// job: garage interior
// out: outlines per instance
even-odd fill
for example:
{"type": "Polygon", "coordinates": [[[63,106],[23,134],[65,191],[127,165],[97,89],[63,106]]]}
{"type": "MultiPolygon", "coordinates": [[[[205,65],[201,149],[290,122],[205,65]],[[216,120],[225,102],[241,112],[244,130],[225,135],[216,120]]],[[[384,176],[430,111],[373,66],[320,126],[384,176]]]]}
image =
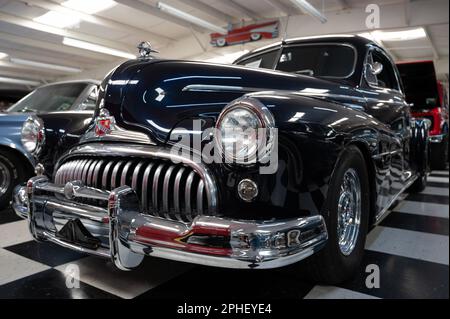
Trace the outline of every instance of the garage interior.
{"type": "MultiPolygon", "coordinates": [[[[154,0],[0,0],[0,110],[7,107],[38,86],[58,81],[85,79],[101,80],[115,66],[139,54],[135,46],[142,41],[150,41],[155,57],[230,64],[241,55],[283,39],[334,34],[350,34],[368,37],[386,48],[396,62],[433,61],[437,77],[447,92],[449,87],[449,2],[442,0],[309,0],[316,14],[301,9],[289,0],[163,0],[163,4],[184,14],[178,16],[154,0]],[[227,26],[279,20],[279,37],[216,48],[210,44],[210,33],[226,30],[227,26]],[[375,2],[380,10],[379,28],[367,28],[368,6],[375,2]],[[186,16],[199,18],[200,23],[192,23],[186,16]]],[[[252,298],[362,299],[379,298],[449,298],[449,173],[448,169],[431,171],[427,188],[419,194],[404,194],[390,209],[391,213],[369,233],[362,267],[353,280],[338,286],[316,285],[291,269],[263,270],[253,272],[202,267],[149,257],[136,272],[119,272],[110,262],[70,251],[49,243],[39,243],[32,240],[25,221],[16,216],[10,208],[0,212],[0,298],[184,298],[184,292],[178,287],[190,287],[189,296],[195,298],[248,297],[248,290],[235,288],[244,284],[252,289],[252,298]],[[382,282],[379,289],[366,287],[367,265],[378,264],[382,282]],[[72,263],[80,268],[80,289],[67,289],[65,272],[72,263]],[[211,282],[222,289],[210,289],[211,282]]]]}

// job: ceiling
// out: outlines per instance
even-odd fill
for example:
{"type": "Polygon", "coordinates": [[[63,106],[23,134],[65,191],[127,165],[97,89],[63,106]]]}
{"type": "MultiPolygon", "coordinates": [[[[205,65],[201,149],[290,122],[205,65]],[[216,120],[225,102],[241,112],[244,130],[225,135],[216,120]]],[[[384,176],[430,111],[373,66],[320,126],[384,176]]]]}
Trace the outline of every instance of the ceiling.
{"type": "MultiPolygon", "coordinates": [[[[63,43],[64,38],[86,42],[118,51],[122,54],[137,54],[136,45],[143,40],[149,40],[162,57],[222,61],[231,60],[241,53],[277,40],[263,41],[223,48],[214,48],[209,45],[209,30],[166,13],[158,9],[156,0],[94,0],[98,4],[105,2],[113,6],[91,14],[83,13],[84,8],[79,6],[84,0],[71,0],[76,6],[68,8],[67,0],[0,0],[0,88],[23,86],[31,87],[56,80],[87,77],[101,79],[107,71],[122,61],[123,57],[70,46],[63,43]],[[51,27],[37,19],[52,11],[64,16],[60,23],[67,23],[74,19],[77,23],[64,27],[51,27]],[[5,83],[4,78],[29,81],[24,84],[5,83]]],[[[228,23],[237,24],[279,18],[281,22],[281,36],[291,37],[339,33],[364,33],[368,32],[365,22],[368,14],[365,10],[368,4],[375,2],[380,8],[380,30],[395,31],[410,30],[420,27],[424,28],[425,36],[409,41],[381,41],[397,61],[433,59],[440,75],[445,78],[448,73],[448,1],[434,0],[418,0],[414,1],[400,0],[308,0],[312,5],[327,17],[328,21],[322,24],[319,20],[302,12],[289,0],[162,0],[168,5],[220,27],[226,27],[228,23]]]]}

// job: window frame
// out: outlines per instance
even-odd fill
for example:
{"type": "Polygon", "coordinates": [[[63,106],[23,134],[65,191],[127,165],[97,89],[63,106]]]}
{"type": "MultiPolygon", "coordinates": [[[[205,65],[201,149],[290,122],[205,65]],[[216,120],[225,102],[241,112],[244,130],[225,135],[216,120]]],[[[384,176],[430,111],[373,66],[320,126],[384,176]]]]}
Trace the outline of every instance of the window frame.
{"type": "Polygon", "coordinates": [[[356,70],[358,57],[358,52],[355,46],[349,43],[324,42],[318,42],[314,43],[303,43],[291,44],[283,45],[280,49],[280,53],[274,68],[275,71],[284,72],[292,74],[295,74],[295,72],[289,72],[280,70],[276,70],[279,63],[280,58],[284,50],[294,47],[307,46],[343,46],[351,48],[353,50],[354,56],[353,63],[351,71],[348,75],[344,77],[328,76],[312,76],[314,77],[328,79],[333,79],[344,80],[348,79],[353,76],[356,70]]]}
{"type": "MultiPolygon", "coordinates": [[[[363,75],[361,78],[361,82],[364,81],[368,87],[377,90],[386,90],[399,93],[404,96],[403,88],[400,76],[397,68],[395,64],[388,54],[385,53],[381,48],[371,45],[367,51],[364,60],[363,71],[363,75]],[[382,87],[375,85],[367,80],[367,67],[369,55],[370,57],[374,51],[380,54],[388,61],[393,72],[395,82],[396,82],[397,89],[382,87]]],[[[373,62],[373,56],[372,59],[373,62]]]]}

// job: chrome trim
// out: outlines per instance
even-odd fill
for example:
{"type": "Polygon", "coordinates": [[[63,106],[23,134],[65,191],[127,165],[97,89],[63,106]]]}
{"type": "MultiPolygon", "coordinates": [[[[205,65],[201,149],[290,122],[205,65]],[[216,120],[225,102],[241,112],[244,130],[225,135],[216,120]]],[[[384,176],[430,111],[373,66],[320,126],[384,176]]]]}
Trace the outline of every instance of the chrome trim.
{"type": "Polygon", "coordinates": [[[386,156],[393,155],[397,154],[402,152],[402,150],[397,149],[397,150],[385,152],[373,155],[372,158],[375,159],[379,159],[386,156]]]}
{"type": "Polygon", "coordinates": [[[91,164],[90,164],[88,168],[86,177],[85,179],[87,184],[94,185],[93,180],[93,178],[94,170],[97,165],[100,161],[98,160],[93,160],[91,164]]]}
{"type": "Polygon", "coordinates": [[[186,86],[181,90],[184,92],[237,92],[241,93],[256,92],[264,91],[264,89],[258,88],[247,87],[235,86],[215,85],[203,84],[192,84],[186,86]]]}
{"type": "Polygon", "coordinates": [[[199,215],[203,215],[203,200],[204,182],[202,181],[200,181],[197,188],[197,212],[199,215]]]}
{"type": "MultiPolygon", "coordinates": [[[[171,153],[170,149],[164,147],[160,147],[148,145],[134,144],[122,144],[116,143],[112,144],[98,143],[86,143],[73,148],[65,155],[59,159],[56,165],[56,171],[58,171],[59,167],[68,160],[73,157],[80,156],[88,156],[97,157],[102,156],[129,157],[148,158],[168,160],[174,163],[182,163],[188,166],[195,171],[204,182],[208,202],[209,214],[214,214],[218,206],[218,192],[214,176],[210,170],[205,164],[196,162],[188,157],[184,157],[180,155],[171,153]]],[[[102,175],[105,176],[106,168],[102,175]]]]}
{"type": "Polygon", "coordinates": [[[162,194],[163,196],[163,211],[166,217],[170,211],[169,202],[169,185],[172,174],[175,168],[175,166],[170,166],[167,170],[164,177],[163,188],[162,194]]]}
{"type": "Polygon", "coordinates": [[[191,199],[191,195],[192,185],[195,174],[194,172],[191,172],[188,176],[186,183],[185,190],[185,205],[186,215],[189,221],[193,220],[192,219],[192,214],[191,199]]]}
{"type": "Polygon", "coordinates": [[[102,181],[101,186],[102,189],[108,188],[108,184],[107,186],[108,180],[108,174],[111,168],[114,163],[114,161],[109,161],[106,165],[103,171],[102,181]]]}
{"type": "Polygon", "coordinates": [[[47,193],[57,190],[60,194],[68,185],[60,186],[49,183],[46,177],[34,177],[27,182],[28,208],[27,215],[31,232],[37,240],[48,240],[60,246],[101,257],[111,258],[117,268],[124,270],[134,269],[142,263],[144,256],[152,256],[205,265],[230,268],[255,268],[259,269],[281,267],[303,259],[313,254],[324,246],[328,237],[324,219],[320,215],[282,220],[258,221],[246,221],[207,216],[198,216],[189,224],[164,219],[140,213],[138,199],[135,192],[127,186],[122,186],[110,192],[80,186],[74,194],[74,198],[81,196],[101,196],[105,201],[105,209],[58,199],[47,193]],[[56,236],[55,218],[61,223],[77,217],[84,223],[88,221],[91,228],[102,234],[106,231],[108,240],[97,249],[87,249],[74,243],[69,243],[56,236]],[[190,243],[179,239],[188,239],[197,234],[204,236],[222,236],[224,240],[229,241],[227,245],[216,247],[208,244],[190,243]],[[299,235],[304,234],[292,245],[286,240],[279,242],[278,238],[282,235],[287,239],[292,230],[299,235]]]}
{"type": "Polygon", "coordinates": [[[93,255],[98,257],[107,258],[109,259],[111,256],[109,250],[102,248],[96,249],[98,250],[93,250],[86,248],[74,245],[63,241],[59,239],[47,232],[43,232],[44,237],[51,242],[58,245],[78,252],[93,255]]]}
{"type": "Polygon", "coordinates": [[[174,199],[174,207],[175,215],[176,219],[181,221],[180,211],[180,197],[179,199],[180,191],[180,185],[183,174],[185,172],[185,168],[181,167],[178,172],[175,178],[174,185],[174,195],[173,193],[174,199]]]}
{"type": "MultiPolygon", "coordinates": [[[[136,166],[134,169],[132,177],[131,187],[136,190],[137,188],[138,179],[141,168],[144,164],[145,163],[144,161],[140,161],[136,166]]],[[[144,210],[146,209],[145,207],[144,210]]]]}
{"type": "Polygon", "coordinates": [[[91,183],[95,186],[93,187],[97,187],[99,184],[99,171],[102,166],[104,162],[103,160],[100,160],[97,164],[94,169],[92,179],[93,177],[94,183],[91,183]]]}
{"type": "Polygon", "coordinates": [[[150,173],[154,165],[154,163],[149,163],[151,164],[148,164],[144,172],[143,178],[142,181],[142,194],[141,202],[143,206],[144,211],[150,212],[149,206],[150,206],[147,201],[148,201],[148,188],[150,173]]]}
{"type": "Polygon", "coordinates": [[[399,197],[401,195],[413,184],[418,177],[416,176],[415,176],[410,179],[408,183],[406,183],[404,187],[394,196],[393,197],[385,207],[376,215],[375,220],[375,225],[377,225],[382,221],[389,209],[399,197]]]}
{"type": "Polygon", "coordinates": [[[115,165],[111,175],[111,188],[114,189],[120,185],[116,185],[116,182],[118,178],[118,172],[121,167],[126,161],[120,161],[115,164],[115,165]]]}
{"type": "Polygon", "coordinates": [[[158,197],[159,180],[162,171],[165,166],[165,164],[160,164],[157,168],[153,176],[152,191],[152,201],[154,212],[157,216],[158,216],[160,212],[159,208],[158,197]]]}
{"type": "MultiPolygon", "coordinates": [[[[95,142],[108,142],[106,141],[121,142],[140,143],[150,145],[157,145],[147,134],[127,129],[124,129],[118,125],[113,117],[106,117],[111,119],[110,130],[102,136],[97,136],[95,132],[95,126],[89,129],[80,139],[80,143],[95,142]]],[[[94,120],[102,119],[101,114],[94,120]]]]}
{"type": "Polygon", "coordinates": [[[87,183],[88,181],[88,175],[90,168],[93,163],[95,163],[95,160],[91,159],[87,160],[81,172],[81,180],[87,183]]]}
{"type": "Polygon", "coordinates": [[[130,166],[133,164],[133,161],[128,161],[125,165],[122,171],[121,176],[120,185],[126,185],[126,177],[127,177],[130,166]]]}

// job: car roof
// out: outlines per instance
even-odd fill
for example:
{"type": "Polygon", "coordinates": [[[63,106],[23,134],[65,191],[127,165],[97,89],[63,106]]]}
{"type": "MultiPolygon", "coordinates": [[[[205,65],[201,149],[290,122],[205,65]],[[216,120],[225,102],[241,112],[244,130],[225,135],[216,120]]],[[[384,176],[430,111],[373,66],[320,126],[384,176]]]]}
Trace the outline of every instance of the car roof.
{"type": "Polygon", "coordinates": [[[286,39],[254,50],[238,58],[234,63],[236,63],[249,57],[259,52],[266,51],[281,45],[287,45],[309,43],[345,43],[353,45],[357,48],[364,47],[368,45],[372,45],[378,47],[380,46],[369,39],[356,35],[326,35],[322,36],[303,37],[286,39]]]}

